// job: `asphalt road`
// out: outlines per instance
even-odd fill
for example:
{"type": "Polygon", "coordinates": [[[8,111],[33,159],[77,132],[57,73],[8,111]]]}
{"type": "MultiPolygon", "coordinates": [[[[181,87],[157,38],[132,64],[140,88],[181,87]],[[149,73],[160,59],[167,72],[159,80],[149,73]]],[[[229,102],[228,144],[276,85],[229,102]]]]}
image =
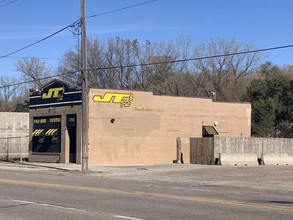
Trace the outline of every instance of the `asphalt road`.
{"type": "Polygon", "coordinates": [[[149,169],[145,167],[138,167],[130,172],[118,173],[96,172],[85,173],[77,172],[54,171],[47,169],[0,168],[0,219],[10,220],[21,219],[39,220],[56,219],[120,219],[141,220],[154,219],[158,220],[169,219],[263,219],[293,220],[293,166],[285,166],[232,167],[210,166],[187,166],[183,165],[178,169],[149,169]]]}

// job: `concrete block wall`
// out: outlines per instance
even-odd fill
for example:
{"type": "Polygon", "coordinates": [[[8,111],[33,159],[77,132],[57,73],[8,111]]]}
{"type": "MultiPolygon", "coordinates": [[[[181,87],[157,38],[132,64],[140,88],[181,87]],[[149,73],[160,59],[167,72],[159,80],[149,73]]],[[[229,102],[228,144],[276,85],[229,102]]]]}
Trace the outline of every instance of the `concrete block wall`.
{"type": "Polygon", "coordinates": [[[293,139],[281,138],[259,138],[251,137],[253,138],[229,137],[214,137],[214,150],[215,148],[214,154],[216,158],[220,153],[255,153],[260,159],[263,154],[270,153],[286,153],[293,156],[293,139]]]}
{"type": "Polygon", "coordinates": [[[264,139],[262,138],[252,138],[232,137],[215,137],[214,140],[214,152],[215,158],[218,158],[220,153],[256,153],[260,158],[263,150],[263,143],[264,139]]]}
{"type": "Polygon", "coordinates": [[[216,137],[212,138],[190,138],[190,159],[191,163],[198,164],[211,164],[210,159],[207,160],[207,158],[212,158],[211,161],[217,162],[221,154],[240,155],[240,154],[250,156],[255,155],[256,159],[261,159],[265,158],[265,155],[277,155],[280,160],[282,160],[282,155],[286,155],[290,158],[293,158],[293,139],[279,138],[272,138],[238,137],[216,137]]]}
{"type": "Polygon", "coordinates": [[[24,113],[4,112],[0,112],[0,122],[1,120],[0,127],[0,158],[6,158],[7,154],[7,146],[8,148],[8,152],[11,157],[19,157],[20,153],[20,147],[22,146],[21,150],[23,154],[26,158],[28,153],[29,127],[29,113],[24,113]]]}
{"type": "Polygon", "coordinates": [[[286,153],[289,155],[293,156],[293,139],[279,138],[273,139],[275,138],[268,138],[262,140],[262,145],[263,149],[262,152],[263,154],[274,153],[280,153],[278,154],[286,153]]]}

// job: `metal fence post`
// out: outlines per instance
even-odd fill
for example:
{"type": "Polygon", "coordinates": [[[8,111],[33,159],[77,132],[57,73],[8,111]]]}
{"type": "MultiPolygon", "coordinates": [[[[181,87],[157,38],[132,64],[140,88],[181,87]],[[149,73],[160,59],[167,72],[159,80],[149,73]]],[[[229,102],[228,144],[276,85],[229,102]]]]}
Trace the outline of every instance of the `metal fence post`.
{"type": "Polygon", "coordinates": [[[22,129],[20,132],[20,162],[22,162],[22,129]]]}
{"type": "Polygon", "coordinates": [[[9,161],[9,139],[7,136],[6,141],[7,156],[7,161],[9,161]]]}
{"type": "Polygon", "coordinates": [[[181,162],[181,152],[182,154],[181,149],[181,141],[180,137],[177,137],[176,140],[177,154],[177,158],[176,159],[178,164],[181,164],[182,160],[181,162]]]}

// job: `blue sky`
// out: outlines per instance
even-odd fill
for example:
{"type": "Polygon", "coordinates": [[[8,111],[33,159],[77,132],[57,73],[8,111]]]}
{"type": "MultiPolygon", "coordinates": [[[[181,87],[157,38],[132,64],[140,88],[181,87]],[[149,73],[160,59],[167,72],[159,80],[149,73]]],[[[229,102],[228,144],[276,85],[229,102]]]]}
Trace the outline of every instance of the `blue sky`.
{"type": "MultiPolygon", "coordinates": [[[[235,39],[240,42],[252,42],[259,48],[265,48],[293,44],[293,30],[292,26],[293,16],[292,10],[293,6],[293,0],[158,0],[149,4],[88,19],[87,24],[87,34],[89,38],[97,38],[103,41],[118,36],[122,38],[137,39],[141,42],[148,40],[155,42],[168,42],[181,36],[190,37],[194,46],[203,42],[207,42],[211,39],[235,39]]],[[[80,0],[0,0],[0,57],[37,41],[72,23],[80,17],[80,0]]],[[[21,76],[15,69],[14,64],[18,59],[14,57],[30,57],[53,58],[45,60],[47,65],[51,65],[52,70],[58,65],[58,61],[67,50],[74,47],[77,43],[77,39],[70,31],[66,30],[39,44],[6,58],[0,59],[0,75],[8,75],[21,76]]],[[[149,1],[147,0],[86,0],[87,6],[87,16],[93,15],[133,5],[149,1]]],[[[293,63],[293,48],[265,52],[266,60],[281,66],[293,63]]]]}

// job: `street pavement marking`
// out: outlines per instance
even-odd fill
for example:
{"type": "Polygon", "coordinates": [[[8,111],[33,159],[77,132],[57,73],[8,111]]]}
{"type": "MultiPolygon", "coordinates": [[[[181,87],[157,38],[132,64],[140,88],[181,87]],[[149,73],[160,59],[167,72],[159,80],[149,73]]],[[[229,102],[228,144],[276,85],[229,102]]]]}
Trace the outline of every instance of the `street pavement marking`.
{"type": "Polygon", "coordinates": [[[46,203],[41,203],[29,201],[23,200],[11,200],[18,203],[29,204],[42,206],[56,208],[60,209],[64,209],[74,211],[83,212],[87,212],[86,210],[73,208],[59,205],[48,204],[46,203]]]}
{"type": "MultiPolygon", "coordinates": [[[[26,204],[42,206],[49,207],[53,208],[62,209],[73,211],[82,212],[90,212],[88,211],[83,209],[79,209],[70,207],[63,206],[61,205],[57,205],[45,203],[34,202],[25,200],[10,200],[19,203],[26,204]]],[[[146,220],[146,219],[130,217],[129,216],[115,215],[114,216],[115,218],[119,218],[131,220],[146,220]]],[[[89,213],[98,214],[97,212],[96,212],[91,212],[89,213]]]]}
{"type": "Polygon", "coordinates": [[[139,191],[128,191],[113,189],[105,188],[101,188],[81,186],[77,186],[61,184],[57,184],[40,182],[27,181],[23,180],[5,179],[0,179],[0,183],[6,183],[31,186],[48,187],[57,188],[70,189],[95,192],[102,193],[108,193],[124,195],[131,196],[151,197],[177,200],[195,202],[219,204],[236,206],[249,207],[263,209],[275,210],[282,211],[293,212],[293,207],[286,206],[274,205],[256,203],[248,202],[244,202],[236,200],[214,199],[199,197],[183,196],[171,194],[152,193],[139,191]]]}
{"type": "Polygon", "coordinates": [[[145,219],[131,217],[118,215],[116,215],[113,217],[119,218],[133,220],[143,220],[145,219]]]}

